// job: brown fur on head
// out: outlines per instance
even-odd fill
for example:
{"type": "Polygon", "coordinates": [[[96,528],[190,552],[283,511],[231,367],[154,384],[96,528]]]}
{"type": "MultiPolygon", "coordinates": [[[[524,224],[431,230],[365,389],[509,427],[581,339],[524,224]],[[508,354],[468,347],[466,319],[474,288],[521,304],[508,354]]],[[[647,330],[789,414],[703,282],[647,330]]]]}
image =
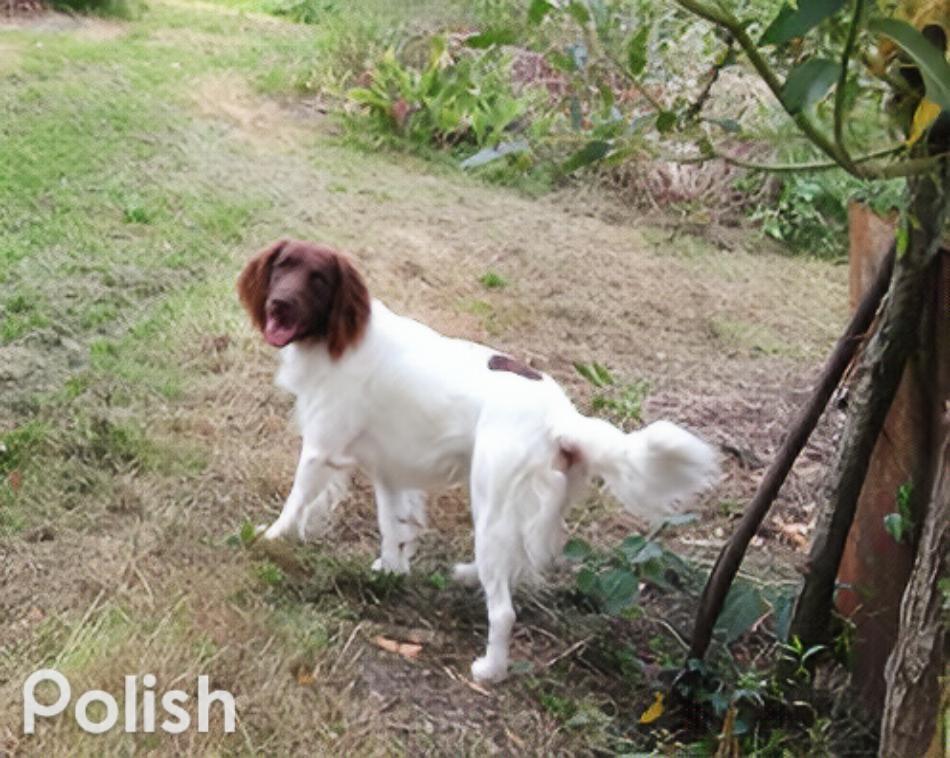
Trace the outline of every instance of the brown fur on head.
{"type": "Polygon", "coordinates": [[[324,341],[332,358],[338,359],[348,347],[356,344],[362,336],[370,315],[370,298],[362,278],[346,257],[330,248],[312,243],[284,238],[273,243],[252,258],[241,273],[237,285],[239,296],[253,323],[263,334],[269,344],[280,348],[294,341],[312,339],[324,341]]]}

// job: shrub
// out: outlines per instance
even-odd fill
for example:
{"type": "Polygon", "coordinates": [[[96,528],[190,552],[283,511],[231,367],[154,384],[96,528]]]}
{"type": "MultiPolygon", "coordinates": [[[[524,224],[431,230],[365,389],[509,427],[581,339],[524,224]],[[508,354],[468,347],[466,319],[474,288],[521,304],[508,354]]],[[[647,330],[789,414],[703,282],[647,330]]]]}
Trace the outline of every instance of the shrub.
{"type": "Polygon", "coordinates": [[[813,174],[793,174],[783,177],[776,200],[757,208],[752,215],[753,220],[760,222],[764,233],[787,244],[795,251],[828,258],[837,258],[846,254],[847,206],[850,199],[860,199],[869,204],[877,213],[885,213],[901,205],[902,181],[876,182],[872,185],[864,183],[838,170],[813,174]]]}
{"type": "Polygon", "coordinates": [[[366,75],[366,85],[349,90],[349,97],[368,116],[371,127],[378,132],[400,136],[416,144],[451,148],[465,145],[479,147],[497,143],[527,109],[529,101],[513,93],[504,61],[499,54],[477,54],[463,48],[452,50],[445,35],[432,37],[427,62],[420,68],[401,62],[393,48],[389,48],[366,75]]]}

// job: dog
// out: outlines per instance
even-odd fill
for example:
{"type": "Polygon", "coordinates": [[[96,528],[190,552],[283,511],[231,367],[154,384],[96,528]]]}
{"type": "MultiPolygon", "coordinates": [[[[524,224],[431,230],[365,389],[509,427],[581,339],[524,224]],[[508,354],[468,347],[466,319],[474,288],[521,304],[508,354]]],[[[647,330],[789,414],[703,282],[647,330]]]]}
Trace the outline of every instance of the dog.
{"type": "Polygon", "coordinates": [[[489,625],[487,649],[470,667],[476,682],[498,682],[506,677],[515,614],[511,594],[518,582],[539,577],[561,551],[566,536],[562,518],[595,476],[600,478],[628,511],[651,520],[672,512],[718,477],[718,456],[708,444],[672,423],[661,420],[628,435],[604,420],[582,416],[553,378],[493,348],[443,335],[414,320],[394,313],[369,295],[363,279],[347,256],[323,245],[283,238],[255,255],[240,274],[237,292],[252,321],[269,344],[281,350],[276,383],[296,396],[296,416],[302,435],[302,448],[291,490],[277,520],[263,531],[264,538],[305,537],[308,523],[326,517],[347,490],[353,470],[360,468],[373,482],[381,542],[374,570],[407,574],[420,531],[425,525],[426,492],[468,483],[474,529],[474,561],[455,565],[453,578],[468,585],[481,584],[486,598],[489,625]]]}

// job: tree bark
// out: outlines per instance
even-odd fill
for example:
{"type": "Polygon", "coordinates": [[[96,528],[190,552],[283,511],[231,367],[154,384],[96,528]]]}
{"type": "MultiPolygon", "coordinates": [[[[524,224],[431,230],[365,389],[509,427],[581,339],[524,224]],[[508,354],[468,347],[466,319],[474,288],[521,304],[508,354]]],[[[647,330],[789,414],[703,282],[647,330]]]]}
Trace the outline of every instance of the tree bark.
{"type": "Polygon", "coordinates": [[[880,757],[885,758],[896,756],[923,756],[929,754],[928,748],[938,739],[936,755],[942,755],[942,742],[939,725],[941,698],[940,677],[944,670],[946,630],[942,617],[942,593],[938,585],[941,576],[946,576],[949,568],[947,557],[950,546],[950,449],[947,437],[943,446],[942,472],[934,488],[915,564],[901,604],[900,623],[901,632],[885,670],[887,693],[881,729],[880,757]]]}
{"type": "MultiPolygon", "coordinates": [[[[872,454],[838,572],[834,602],[838,613],[854,627],[849,652],[852,690],[866,712],[877,722],[883,709],[885,693],[884,668],[898,634],[900,604],[913,566],[917,531],[909,529],[897,540],[885,528],[885,519],[898,510],[897,492],[908,483],[915,484],[910,497],[911,509],[924,513],[929,490],[935,440],[931,421],[934,417],[932,371],[928,357],[937,351],[932,332],[936,312],[935,289],[928,286],[920,340],[921,348],[908,363],[872,454]]],[[[852,287],[859,287],[875,263],[873,256],[876,241],[879,260],[881,248],[894,239],[894,228],[865,208],[854,203],[848,208],[852,239],[864,244],[863,250],[851,250],[852,287]]],[[[922,515],[913,522],[922,523],[922,515]]]]}
{"type": "Polygon", "coordinates": [[[872,453],[908,359],[917,348],[920,324],[928,280],[939,244],[947,211],[947,161],[936,172],[909,180],[910,199],[909,219],[903,223],[907,241],[906,249],[898,255],[880,326],[871,339],[862,355],[834,470],[829,498],[820,515],[810,551],[804,585],[797,602],[790,630],[807,647],[828,642],[832,603],[839,566],[872,453]]]}
{"type": "Polygon", "coordinates": [[[916,559],[901,603],[898,638],[885,668],[886,695],[881,726],[880,756],[941,756],[947,743],[941,718],[950,692],[950,681],[941,688],[940,678],[945,672],[947,635],[943,593],[938,582],[950,572],[950,251],[943,250],[937,286],[935,329],[932,336],[937,349],[933,375],[934,439],[940,441],[934,461],[933,483],[918,545],[916,559]]]}

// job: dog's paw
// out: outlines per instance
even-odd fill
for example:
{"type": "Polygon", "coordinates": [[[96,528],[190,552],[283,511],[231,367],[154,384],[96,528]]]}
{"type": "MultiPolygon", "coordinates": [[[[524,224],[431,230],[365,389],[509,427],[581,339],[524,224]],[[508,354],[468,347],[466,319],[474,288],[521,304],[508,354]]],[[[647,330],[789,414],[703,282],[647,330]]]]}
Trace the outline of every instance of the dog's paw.
{"type": "Polygon", "coordinates": [[[371,570],[378,573],[386,573],[400,575],[405,575],[409,573],[409,566],[407,565],[398,564],[394,565],[386,561],[382,557],[378,557],[371,565],[371,570]]]}
{"type": "Polygon", "coordinates": [[[256,532],[257,535],[262,535],[264,540],[271,541],[281,539],[287,537],[287,531],[279,521],[276,521],[269,526],[261,525],[257,527],[256,532]]]}
{"type": "Polygon", "coordinates": [[[507,675],[507,663],[499,664],[493,661],[486,655],[475,660],[471,667],[472,678],[478,683],[487,684],[497,683],[503,681],[507,675]]]}
{"type": "Polygon", "coordinates": [[[477,565],[473,562],[469,563],[456,563],[453,568],[452,573],[452,579],[456,582],[464,586],[471,587],[478,586],[479,580],[477,565]]]}

